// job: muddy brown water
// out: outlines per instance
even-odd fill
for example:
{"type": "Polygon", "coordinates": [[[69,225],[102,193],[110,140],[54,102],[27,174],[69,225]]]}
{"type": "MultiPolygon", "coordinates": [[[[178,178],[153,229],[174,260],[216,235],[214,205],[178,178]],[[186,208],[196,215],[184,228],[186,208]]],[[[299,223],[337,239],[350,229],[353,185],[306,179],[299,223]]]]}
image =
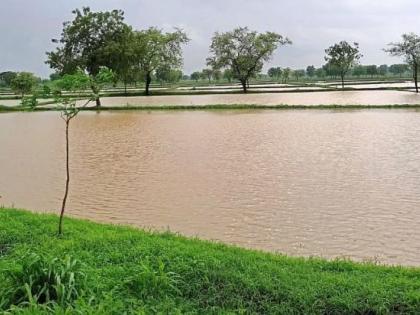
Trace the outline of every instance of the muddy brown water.
{"type": "MultiPolygon", "coordinates": [[[[141,111],[82,112],[71,125],[71,180],[68,210],[71,215],[100,221],[170,230],[193,236],[293,255],[332,257],[343,256],[358,260],[377,260],[389,264],[420,265],[420,111],[412,110],[331,110],[176,111],[145,112],[141,111]]],[[[58,211],[64,187],[64,125],[56,112],[0,114],[0,203],[40,211],[58,211]]]]}

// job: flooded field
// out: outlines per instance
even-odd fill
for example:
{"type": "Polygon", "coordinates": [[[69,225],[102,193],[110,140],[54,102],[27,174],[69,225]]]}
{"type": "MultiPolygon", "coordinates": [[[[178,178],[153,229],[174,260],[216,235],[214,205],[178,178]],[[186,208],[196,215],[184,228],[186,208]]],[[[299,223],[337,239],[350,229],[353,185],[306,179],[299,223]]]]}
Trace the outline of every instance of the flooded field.
{"type": "Polygon", "coordinates": [[[202,106],[216,104],[244,104],[267,105],[305,105],[309,106],[314,105],[385,105],[420,104],[420,95],[411,92],[401,91],[344,91],[324,92],[319,92],[274,93],[224,94],[190,95],[172,95],[154,96],[148,97],[144,96],[126,97],[105,97],[101,99],[104,106],[124,106],[128,105],[135,106],[159,106],[170,105],[174,106],[191,105],[202,106]]]}
{"type": "MultiPolygon", "coordinates": [[[[333,257],[346,256],[359,260],[374,259],[382,262],[420,266],[420,159],[420,111],[412,110],[375,110],[202,111],[119,112],[81,113],[71,125],[71,181],[68,210],[72,215],[102,221],[171,230],[194,236],[294,255],[333,257]]],[[[64,187],[64,125],[56,112],[0,114],[0,203],[42,211],[58,211],[64,187]]]]}

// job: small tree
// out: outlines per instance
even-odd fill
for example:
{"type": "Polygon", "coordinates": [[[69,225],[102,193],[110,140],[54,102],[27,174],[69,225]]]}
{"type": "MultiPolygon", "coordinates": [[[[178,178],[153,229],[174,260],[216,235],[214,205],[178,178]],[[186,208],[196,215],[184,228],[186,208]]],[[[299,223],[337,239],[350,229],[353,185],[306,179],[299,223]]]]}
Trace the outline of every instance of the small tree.
{"type": "Polygon", "coordinates": [[[71,75],[64,75],[62,79],[55,81],[56,86],[55,97],[55,102],[61,113],[61,117],[65,123],[65,137],[66,149],[65,153],[66,175],[65,193],[62,202],[58,227],[58,234],[61,235],[63,230],[63,221],[68,194],[70,181],[70,173],[69,152],[70,148],[69,137],[69,131],[70,123],[74,117],[75,118],[82,108],[88,105],[92,101],[96,100],[97,95],[92,94],[82,107],[76,107],[76,98],[72,97],[63,97],[61,91],[62,89],[75,92],[88,88],[90,83],[90,78],[81,71],[79,71],[75,74],[71,75]]]}
{"type": "Polygon", "coordinates": [[[37,83],[37,79],[32,73],[26,72],[20,72],[12,79],[11,83],[11,87],[13,91],[17,94],[21,95],[22,99],[24,98],[25,94],[29,94],[33,89],[37,83]]]}
{"type": "Polygon", "coordinates": [[[378,70],[376,65],[369,65],[367,66],[366,67],[366,73],[371,76],[371,78],[376,75],[378,74],[378,70]]]}
{"type": "Polygon", "coordinates": [[[276,49],[282,45],[291,44],[290,40],[276,33],[268,32],[260,34],[255,31],[251,31],[246,28],[237,28],[230,32],[222,33],[215,33],[212,39],[212,43],[210,47],[211,56],[207,59],[207,64],[215,69],[227,68],[232,70],[235,78],[239,80],[245,94],[247,91],[249,79],[256,76],[262,69],[264,62],[268,61],[276,49]]]}
{"type": "Polygon", "coordinates": [[[314,66],[312,64],[310,67],[309,65],[306,69],[306,74],[309,75],[307,76],[311,78],[315,75],[315,71],[316,71],[314,66]]]}
{"type": "Polygon", "coordinates": [[[202,72],[202,76],[205,80],[206,78],[210,84],[211,82],[211,80],[213,76],[213,70],[211,69],[203,69],[202,72]]]}
{"type": "Polygon", "coordinates": [[[305,70],[301,69],[302,70],[297,70],[293,71],[293,73],[296,79],[296,81],[299,81],[299,77],[300,78],[305,76],[305,70]]]}
{"type": "Polygon", "coordinates": [[[382,66],[381,64],[378,68],[378,71],[379,75],[384,76],[386,76],[388,72],[388,65],[384,64],[382,66]]]}
{"type": "Polygon", "coordinates": [[[289,79],[290,75],[292,71],[289,67],[285,68],[284,68],[282,72],[283,83],[287,83],[289,79]]]}
{"type": "Polygon", "coordinates": [[[325,59],[330,65],[337,67],[341,79],[342,87],[344,89],[344,80],[345,76],[348,72],[358,61],[362,56],[359,51],[359,47],[358,43],[353,43],[353,46],[345,41],[341,41],[341,42],[332,46],[325,50],[326,54],[325,59]]]}
{"type": "Polygon", "coordinates": [[[200,72],[196,72],[198,71],[194,72],[193,72],[190,77],[192,81],[193,80],[197,82],[199,81],[197,80],[199,80],[201,76],[200,72]]]}
{"type": "Polygon", "coordinates": [[[274,79],[279,80],[282,74],[282,69],[279,67],[273,67],[269,69],[267,73],[270,78],[276,78],[274,79]]]}
{"type": "Polygon", "coordinates": [[[407,34],[402,34],[402,42],[394,43],[389,44],[390,48],[384,50],[392,56],[403,56],[410,67],[411,67],[413,80],[415,85],[416,93],[419,91],[418,86],[418,75],[420,60],[420,36],[413,33],[407,34]]]}

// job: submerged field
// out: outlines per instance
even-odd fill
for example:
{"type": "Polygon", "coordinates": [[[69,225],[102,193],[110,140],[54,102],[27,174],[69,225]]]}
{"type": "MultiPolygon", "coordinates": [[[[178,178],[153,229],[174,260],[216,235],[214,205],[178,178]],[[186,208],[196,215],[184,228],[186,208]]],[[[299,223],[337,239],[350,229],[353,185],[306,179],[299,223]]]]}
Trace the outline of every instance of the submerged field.
{"type": "Polygon", "coordinates": [[[0,209],[0,306],[0,310],[12,309],[11,313],[28,314],[40,314],[48,311],[60,314],[145,314],[153,313],[174,314],[178,313],[201,314],[241,313],[278,314],[418,314],[420,310],[420,270],[400,267],[386,267],[369,264],[358,264],[347,261],[328,261],[317,259],[299,259],[253,251],[181,237],[168,233],[157,233],[72,219],[65,219],[64,237],[56,237],[57,216],[42,215],[11,209],[0,209]]]}

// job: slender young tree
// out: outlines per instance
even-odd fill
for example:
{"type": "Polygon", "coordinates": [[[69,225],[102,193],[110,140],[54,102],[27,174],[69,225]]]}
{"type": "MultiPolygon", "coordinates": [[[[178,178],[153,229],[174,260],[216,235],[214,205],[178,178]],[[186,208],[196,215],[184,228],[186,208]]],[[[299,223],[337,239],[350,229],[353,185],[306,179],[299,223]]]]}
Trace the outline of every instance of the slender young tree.
{"type": "Polygon", "coordinates": [[[246,27],[240,27],[230,32],[222,33],[217,33],[213,36],[210,48],[211,55],[207,60],[207,64],[214,69],[220,69],[224,68],[231,69],[235,78],[240,81],[244,93],[247,93],[249,80],[254,77],[262,70],[263,64],[269,60],[276,49],[281,45],[292,44],[289,39],[273,32],[259,33],[255,31],[251,31],[246,27]]]}
{"type": "MultiPolygon", "coordinates": [[[[65,142],[66,146],[65,153],[66,177],[65,190],[61,207],[58,228],[58,234],[61,235],[63,230],[63,220],[65,212],[68,195],[70,180],[70,167],[69,154],[70,150],[69,131],[71,121],[77,116],[79,112],[91,102],[96,100],[98,96],[95,94],[91,94],[89,98],[81,106],[77,106],[77,102],[78,96],[75,96],[77,94],[72,94],[73,96],[62,96],[62,91],[71,91],[74,93],[84,90],[91,85],[91,78],[82,71],[78,70],[75,74],[69,75],[65,75],[60,79],[55,81],[55,102],[60,112],[60,116],[65,123],[65,142]]],[[[112,81],[112,77],[108,69],[102,67],[97,76],[97,80],[101,80],[101,82],[112,81]]]]}
{"type": "Polygon", "coordinates": [[[407,34],[402,34],[402,41],[397,43],[389,43],[390,48],[384,50],[392,56],[400,56],[404,57],[407,63],[410,67],[412,71],[412,75],[415,86],[416,92],[417,93],[419,92],[418,83],[418,75],[420,60],[420,37],[419,35],[412,33],[407,34]]]}
{"type": "Polygon", "coordinates": [[[325,59],[329,65],[337,68],[341,79],[342,87],[344,89],[344,79],[349,70],[355,65],[362,56],[359,51],[359,46],[357,42],[352,45],[345,41],[341,41],[341,42],[332,46],[325,50],[326,54],[325,59]]]}

